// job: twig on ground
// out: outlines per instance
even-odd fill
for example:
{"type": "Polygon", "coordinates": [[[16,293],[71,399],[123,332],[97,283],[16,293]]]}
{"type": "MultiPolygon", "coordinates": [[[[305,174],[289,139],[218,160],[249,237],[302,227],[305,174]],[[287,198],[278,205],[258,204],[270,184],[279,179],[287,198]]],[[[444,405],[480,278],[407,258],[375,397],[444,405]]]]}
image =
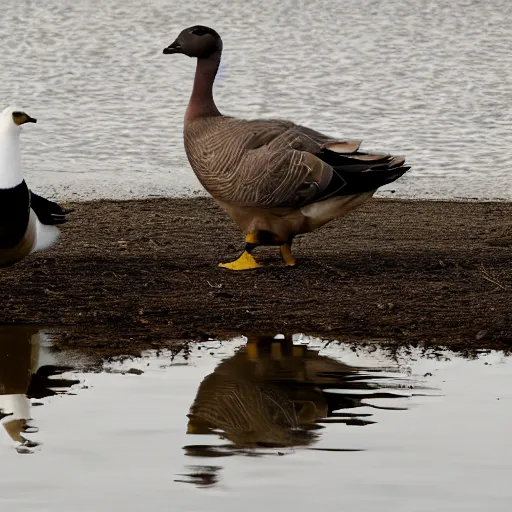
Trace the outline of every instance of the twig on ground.
{"type": "Polygon", "coordinates": [[[483,264],[481,264],[481,269],[482,277],[496,286],[504,290],[508,289],[508,288],[498,281],[495,277],[491,276],[483,264]]]}

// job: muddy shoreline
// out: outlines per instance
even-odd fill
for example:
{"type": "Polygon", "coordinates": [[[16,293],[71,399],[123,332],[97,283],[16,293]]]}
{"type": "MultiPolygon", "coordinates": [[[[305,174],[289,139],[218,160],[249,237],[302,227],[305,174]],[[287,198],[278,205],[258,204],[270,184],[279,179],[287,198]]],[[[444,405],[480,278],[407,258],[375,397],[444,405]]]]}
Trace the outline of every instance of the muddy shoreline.
{"type": "Polygon", "coordinates": [[[379,341],[394,344],[440,344],[455,349],[496,348],[508,350],[512,345],[512,203],[490,203],[393,200],[373,200],[346,217],[296,241],[294,252],[298,265],[294,268],[282,267],[276,248],[260,248],[255,254],[266,266],[249,272],[230,272],[216,266],[237,256],[242,247],[242,235],[227,216],[208,198],[126,201],[99,201],[67,203],[74,210],[55,249],[34,255],[14,267],[0,270],[0,323],[37,324],[54,327],[57,347],[78,349],[101,355],[135,354],[146,348],[180,347],[190,340],[255,333],[300,332],[335,339],[365,343],[379,341]]]}

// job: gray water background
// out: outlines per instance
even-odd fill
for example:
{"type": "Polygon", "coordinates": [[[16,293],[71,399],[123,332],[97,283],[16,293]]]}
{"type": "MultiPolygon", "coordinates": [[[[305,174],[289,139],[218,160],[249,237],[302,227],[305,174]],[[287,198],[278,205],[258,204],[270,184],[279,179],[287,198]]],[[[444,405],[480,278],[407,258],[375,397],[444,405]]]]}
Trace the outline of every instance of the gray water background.
{"type": "Polygon", "coordinates": [[[188,194],[201,189],[185,157],[182,141],[182,121],[193,79],[194,61],[183,56],[164,56],[162,51],[184,27],[200,23],[214,27],[223,36],[225,52],[215,88],[216,102],[223,113],[249,118],[284,117],[343,138],[364,139],[363,149],[382,150],[406,155],[413,168],[408,174],[381,194],[406,197],[445,198],[512,199],[509,165],[512,155],[511,107],[512,101],[512,10],[509,0],[387,0],[347,0],[340,2],[321,0],[178,1],[174,0],[44,0],[3,0],[1,5],[0,104],[18,103],[40,121],[24,129],[22,149],[27,181],[36,190],[57,199],[119,198],[188,194]]]}

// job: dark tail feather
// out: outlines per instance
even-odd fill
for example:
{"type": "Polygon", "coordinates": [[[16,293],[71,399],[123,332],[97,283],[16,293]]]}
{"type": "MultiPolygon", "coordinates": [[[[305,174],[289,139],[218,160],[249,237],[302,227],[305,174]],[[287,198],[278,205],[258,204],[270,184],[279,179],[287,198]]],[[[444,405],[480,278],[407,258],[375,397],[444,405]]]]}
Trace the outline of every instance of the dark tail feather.
{"type": "Polygon", "coordinates": [[[342,170],[334,168],[335,175],[331,181],[329,187],[331,190],[331,196],[350,195],[373,191],[383,186],[393,182],[402,176],[411,167],[401,166],[390,168],[374,168],[363,171],[348,171],[345,169],[342,170]]]}
{"type": "Polygon", "coordinates": [[[411,168],[407,166],[397,165],[391,168],[385,166],[373,168],[362,171],[347,170],[346,168],[333,167],[334,173],[329,185],[322,195],[318,200],[322,200],[335,196],[348,196],[354,194],[361,194],[365,192],[370,192],[390,183],[396,180],[405,174],[411,168]]]}
{"type": "Polygon", "coordinates": [[[332,167],[334,172],[331,181],[320,197],[314,200],[321,200],[336,196],[343,196],[363,193],[373,191],[396,180],[409,170],[411,166],[404,166],[405,158],[401,156],[396,156],[358,152],[348,155],[344,155],[328,150],[324,150],[316,155],[332,167]]]}
{"type": "Polygon", "coordinates": [[[73,210],[64,210],[61,206],[56,203],[46,199],[32,192],[31,193],[31,207],[42,224],[51,225],[67,223],[66,214],[71,212],[73,210]]]}
{"type": "Polygon", "coordinates": [[[317,154],[318,157],[328,164],[334,167],[355,167],[354,170],[361,169],[365,169],[378,164],[389,165],[390,162],[396,158],[404,158],[402,157],[394,157],[388,154],[374,154],[359,152],[348,155],[344,155],[332,151],[324,150],[317,154]]]}

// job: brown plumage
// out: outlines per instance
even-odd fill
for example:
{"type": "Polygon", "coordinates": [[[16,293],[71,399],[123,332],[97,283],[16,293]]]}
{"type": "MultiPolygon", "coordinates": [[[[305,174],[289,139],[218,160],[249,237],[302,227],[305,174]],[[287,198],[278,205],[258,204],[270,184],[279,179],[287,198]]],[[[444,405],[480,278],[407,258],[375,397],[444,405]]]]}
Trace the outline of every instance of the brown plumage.
{"type": "MultiPolygon", "coordinates": [[[[390,383],[386,368],[369,368],[352,366],[324,355],[304,345],[294,345],[292,336],[287,335],[280,339],[267,335],[249,335],[246,346],[242,347],[235,355],[224,360],[201,382],[189,411],[187,434],[219,434],[233,444],[225,446],[224,455],[233,449],[237,450],[265,446],[307,446],[319,439],[317,434],[324,423],[341,423],[353,425],[366,425],[374,422],[369,413],[360,414],[359,407],[385,407],[366,402],[381,398],[402,398],[403,381],[399,379],[396,384],[390,383]],[[396,388],[398,392],[382,392],[383,387],[396,388]]],[[[189,455],[218,455],[217,447],[212,450],[203,445],[192,445],[185,447],[189,455]]]]}
{"type": "Polygon", "coordinates": [[[310,444],[317,439],[313,432],[317,420],[327,417],[332,409],[338,406],[337,396],[330,397],[321,390],[325,387],[351,387],[350,381],[357,375],[357,369],[323,356],[303,346],[294,346],[291,336],[278,340],[270,336],[250,336],[247,346],[235,355],[221,362],[212,374],[208,375],[201,383],[189,412],[188,434],[202,434],[221,431],[223,436],[231,441],[237,449],[261,446],[296,446],[310,444]]]}
{"type": "Polygon", "coordinates": [[[192,93],[185,117],[184,138],[187,157],[197,177],[205,188],[246,234],[246,250],[237,262],[220,265],[235,270],[259,267],[250,253],[258,245],[280,245],[284,261],[291,266],[294,262],[289,245],[296,235],[312,231],[333,219],[342,216],[371,197],[379,187],[392,182],[404,174],[410,167],[404,166],[405,158],[382,154],[372,154],[359,151],[360,141],[345,141],[284,120],[243,120],[222,115],[214,103],[212,89],[222,52],[222,40],[214,30],[207,27],[195,26],[183,31],[163,53],[180,53],[197,58],[196,74],[192,93]]]}

